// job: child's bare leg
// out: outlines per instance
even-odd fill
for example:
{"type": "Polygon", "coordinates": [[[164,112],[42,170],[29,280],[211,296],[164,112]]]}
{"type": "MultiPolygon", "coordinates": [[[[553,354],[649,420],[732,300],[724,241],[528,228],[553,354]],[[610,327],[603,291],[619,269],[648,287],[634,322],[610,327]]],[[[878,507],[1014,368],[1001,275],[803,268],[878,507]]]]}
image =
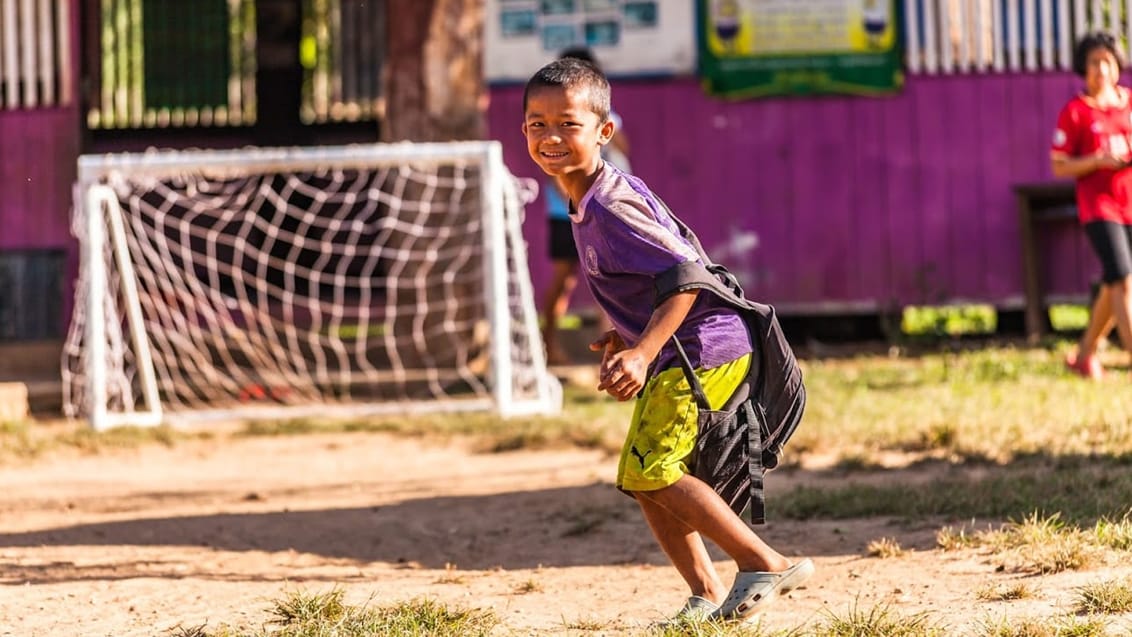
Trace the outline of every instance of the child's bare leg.
{"type": "Polygon", "coordinates": [[[1101,285],[1091,310],[1089,320],[1085,330],[1082,334],[1078,348],[1078,361],[1096,354],[1101,340],[1109,333],[1113,326],[1113,311],[1115,305],[1109,284],[1101,285]]]}
{"type": "Polygon", "coordinates": [[[689,586],[692,594],[709,600],[718,605],[727,594],[727,589],[721,582],[700,534],[682,522],[660,505],[646,497],[636,497],[637,501],[654,536],[674,566],[689,586]]]}
{"type": "Polygon", "coordinates": [[[558,321],[565,313],[568,307],[571,296],[577,284],[577,271],[575,262],[567,260],[553,260],[553,277],[545,297],[543,308],[544,321],[543,336],[547,349],[548,363],[553,364],[563,364],[569,361],[558,339],[558,321]]]}
{"type": "Polygon", "coordinates": [[[634,492],[638,499],[646,499],[664,508],[686,526],[702,534],[720,546],[736,563],[740,571],[755,571],[782,572],[791,566],[790,561],[765,543],[740,517],[736,515],[711,487],[693,476],[685,475],[675,483],[665,488],[654,491],[634,492]]]}
{"type": "Polygon", "coordinates": [[[1127,351],[1132,352],[1132,277],[1125,277],[1106,287],[1110,290],[1111,311],[1114,316],[1122,346],[1127,351]]]}

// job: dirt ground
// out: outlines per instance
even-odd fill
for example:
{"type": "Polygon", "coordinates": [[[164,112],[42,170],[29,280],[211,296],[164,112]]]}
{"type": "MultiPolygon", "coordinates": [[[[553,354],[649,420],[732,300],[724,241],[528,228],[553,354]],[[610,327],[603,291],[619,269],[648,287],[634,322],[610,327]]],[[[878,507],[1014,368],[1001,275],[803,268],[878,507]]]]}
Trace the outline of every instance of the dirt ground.
{"type": "MultiPolygon", "coordinates": [[[[176,627],[232,625],[253,628],[267,620],[269,602],[297,589],[321,593],[341,586],[349,602],[387,605],[423,596],[463,607],[494,609],[505,625],[500,634],[579,634],[572,626],[600,627],[586,634],[627,634],[679,608],[686,595],[681,581],[654,544],[633,503],[610,486],[616,460],[596,451],[568,450],[476,454],[460,441],[442,442],[374,434],[331,434],[250,438],[221,437],[91,455],[61,454],[0,468],[0,636],[91,636],[164,635],[176,627]]],[[[1073,612],[1076,586],[1132,573],[1132,564],[1038,577],[996,571],[996,561],[976,551],[942,552],[933,547],[940,520],[913,526],[882,519],[807,522],[773,521],[775,497],[814,475],[802,471],[769,477],[770,524],[761,531],[769,541],[789,555],[813,557],[819,570],[807,586],[778,601],[763,617],[769,627],[791,627],[884,602],[900,614],[926,611],[956,634],[969,633],[980,620],[999,617],[1048,617],[1073,612]],[[989,585],[1005,585],[1022,577],[1038,591],[1034,598],[1012,602],[981,602],[974,592],[989,585]],[[891,560],[865,556],[867,543],[883,537],[893,538],[911,553],[891,560]]],[[[717,553],[724,580],[730,582],[734,568],[717,553]]],[[[1115,633],[1132,634],[1127,616],[1115,633]]],[[[894,473],[886,479],[931,479],[894,473]]]]}

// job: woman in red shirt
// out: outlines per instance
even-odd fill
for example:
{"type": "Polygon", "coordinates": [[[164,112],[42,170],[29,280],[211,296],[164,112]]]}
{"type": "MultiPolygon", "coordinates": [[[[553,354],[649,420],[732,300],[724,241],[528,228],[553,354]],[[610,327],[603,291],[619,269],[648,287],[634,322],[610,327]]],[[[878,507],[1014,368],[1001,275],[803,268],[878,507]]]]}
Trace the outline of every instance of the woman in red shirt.
{"type": "Polygon", "coordinates": [[[1104,372],[1095,354],[1101,340],[1115,325],[1126,350],[1132,348],[1132,167],[1132,92],[1118,84],[1123,62],[1115,38],[1108,33],[1097,32],[1085,35],[1076,45],[1073,61],[1075,72],[1084,78],[1085,90],[1069,101],[1060,113],[1051,148],[1051,170],[1057,178],[1075,178],[1079,219],[1102,266],[1103,283],[1093,305],[1089,322],[1076,352],[1066,360],[1070,368],[1087,378],[1100,379],[1104,372]]]}

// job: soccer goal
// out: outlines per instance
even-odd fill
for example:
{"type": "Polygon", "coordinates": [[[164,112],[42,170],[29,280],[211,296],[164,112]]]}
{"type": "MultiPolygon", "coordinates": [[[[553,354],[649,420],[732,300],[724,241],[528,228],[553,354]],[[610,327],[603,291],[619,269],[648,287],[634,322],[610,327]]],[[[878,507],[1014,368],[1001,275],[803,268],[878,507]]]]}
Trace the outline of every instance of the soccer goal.
{"type": "Polygon", "coordinates": [[[88,419],[94,428],[221,419],[269,419],[493,409],[505,416],[557,412],[561,405],[561,386],[547,371],[520,226],[526,192],[504,166],[498,142],[455,142],[434,144],[383,144],[314,148],[161,152],[80,157],[72,228],[82,247],[75,306],[63,359],[64,405],[68,416],[88,419]]]}

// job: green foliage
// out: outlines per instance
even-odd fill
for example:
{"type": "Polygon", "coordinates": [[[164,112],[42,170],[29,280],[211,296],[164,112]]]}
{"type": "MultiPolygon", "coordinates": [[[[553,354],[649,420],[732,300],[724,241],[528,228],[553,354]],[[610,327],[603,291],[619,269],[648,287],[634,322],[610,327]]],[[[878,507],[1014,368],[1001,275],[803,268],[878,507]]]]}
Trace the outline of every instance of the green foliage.
{"type": "Polygon", "coordinates": [[[984,334],[993,333],[997,326],[997,314],[993,306],[985,305],[961,305],[957,306],[908,306],[902,311],[901,330],[903,334],[913,336],[953,336],[969,334],[984,334]]]}

